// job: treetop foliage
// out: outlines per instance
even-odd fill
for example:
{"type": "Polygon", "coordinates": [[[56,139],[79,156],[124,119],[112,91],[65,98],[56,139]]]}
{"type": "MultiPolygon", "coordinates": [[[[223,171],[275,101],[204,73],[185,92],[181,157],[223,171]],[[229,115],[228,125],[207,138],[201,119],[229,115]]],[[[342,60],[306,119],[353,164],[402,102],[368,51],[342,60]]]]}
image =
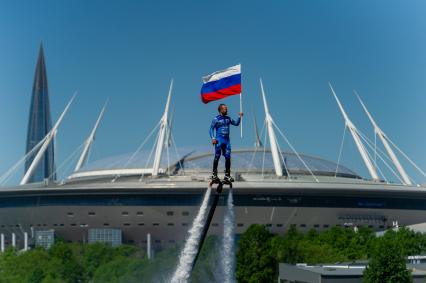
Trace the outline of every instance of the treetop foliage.
{"type": "MultiPolygon", "coordinates": [[[[312,230],[303,234],[292,225],[284,235],[273,235],[264,225],[252,225],[237,240],[236,275],[238,282],[275,282],[278,274],[278,263],[306,263],[310,264],[331,263],[359,260],[370,260],[370,266],[366,269],[365,282],[411,282],[411,273],[405,269],[405,256],[426,253],[426,235],[402,228],[397,231],[387,231],[382,237],[378,237],[368,228],[360,227],[357,232],[349,228],[334,227],[322,232],[312,230]]],[[[108,283],[167,282],[177,264],[180,248],[173,246],[156,253],[153,260],[148,260],[144,250],[140,247],[125,245],[115,248],[102,243],[90,244],[67,243],[59,241],[48,250],[36,248],[21,254],[10,248],[0,255],[0,283],[23,282],[39,283],[78,282],[108,283]]],[[[192,275],[191,283],[219,282],[218,269],[220,258],[219,237],[209,236],[204,244],[192,275]]]]}

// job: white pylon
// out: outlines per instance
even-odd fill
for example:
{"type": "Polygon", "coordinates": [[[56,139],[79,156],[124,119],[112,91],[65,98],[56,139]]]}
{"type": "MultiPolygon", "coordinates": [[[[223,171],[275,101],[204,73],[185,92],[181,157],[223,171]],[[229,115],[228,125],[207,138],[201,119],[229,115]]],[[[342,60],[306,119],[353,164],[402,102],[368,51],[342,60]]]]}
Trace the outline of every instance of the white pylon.
{"type": "Polygon", "coordinates": [[[268,132],[270,145],[271,149],[271,152],[274,165],[275,173],[278,176],[283,176],[283,172],[281,163],[279,150],[277,145],[277,141],[273,126],[273,120],[270,114],[265,95],[262,79],[260,79],[261,92],[263,100],[264,107],[265,113],[265,120],[268,132]]]}
{"type": "Polygon", "coordinates": [[[372,116],[369,112],[367,108],[360,97],[356,91],[354,91],[354,92],[362,106],[368,117],[370,121],[373,126],[375,132],[379,137],[383,144],[388,154],[397,170],[402,178],[404,184],[407,185],[412,185],[412,183],[409,177],[404,169],[400,163],[397,157],[388,142],[385,134],[378,125],[377,125],[372,116]]]}
{"type": "Polygon", "coordinates": [[[160,163],[165,141],[166,133],[168,130],[168,114],[170,103],[173,86],[173,80],[172,78],[170,85],[168,96],[164,113],[160,121],[160,126],[158,138],[156,148],[154,160],[153,165],[152,176],[157,176],[159,172],[160,163]]]}
{"type": "Polygon", "coordinates": [[[26,172],[19,185],[23,185],[27,184],[35,169],[38,165],[40,161],[51,142],[54,138],[56,136],[57,130],[62,121],[70,106],[75,98],[76,94],[74,94],[62,113],[54,126],[46,136],[47,137],[40,149],[38,151],[35,157],[30,166],[26,172]]]}
{"type": "Polygon", "coordinates": [[[89,136],[84,143],[84,148],[78,161],[74,170],[74,172],[78,171],[83,165],[86,161],[88,156],[89,151],[93,142],[95,138],[96,132],[97,130],[104,113],[107,103],[105,103],[91,132],[89,136]]]}
{"type": "Polygon", "coordinates": [[[379,178],[375,168],[371,161],[365,148],[359,137],[357,132],[357,128],[355,126],[349,118],[344,109],[333,88],[331,84],[329,82],[329,86],[343,116],[346,125],[350,131],[355,143],[362,158],[367,168],[372,179],[379,182],[379,178]]]}

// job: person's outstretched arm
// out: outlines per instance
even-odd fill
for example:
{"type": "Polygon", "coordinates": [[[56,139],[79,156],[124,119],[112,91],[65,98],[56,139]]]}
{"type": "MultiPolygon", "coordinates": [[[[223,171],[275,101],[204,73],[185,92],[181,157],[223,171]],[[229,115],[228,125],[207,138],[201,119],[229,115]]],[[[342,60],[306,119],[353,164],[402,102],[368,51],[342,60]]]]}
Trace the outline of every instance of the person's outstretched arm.
{"type": "Polygon", "coordinates": [[[235,120],[231,118],[231,119],[230,123],[235,126],[239,126],[240,122],[241,122],[241,118],[243,115],[243,113],[239,113],[239,116],[237,120],[235,122],[235,120]]]}

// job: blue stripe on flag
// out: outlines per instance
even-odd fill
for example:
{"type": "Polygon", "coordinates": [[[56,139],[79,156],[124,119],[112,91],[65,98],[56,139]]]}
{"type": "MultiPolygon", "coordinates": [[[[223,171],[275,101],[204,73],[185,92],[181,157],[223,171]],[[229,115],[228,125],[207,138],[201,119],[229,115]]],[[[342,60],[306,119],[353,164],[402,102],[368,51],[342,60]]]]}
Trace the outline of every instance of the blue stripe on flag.
{"type": "Polygon", "coordinates": [[[234,85],[241,84],[241,74],[238,74],[223,78],[219,80],[210,82],[203,84],[203,85],[201,89],[201,94],[206,93],[214,92],[218,90],[223,89],[230,87],[234,85]]]}

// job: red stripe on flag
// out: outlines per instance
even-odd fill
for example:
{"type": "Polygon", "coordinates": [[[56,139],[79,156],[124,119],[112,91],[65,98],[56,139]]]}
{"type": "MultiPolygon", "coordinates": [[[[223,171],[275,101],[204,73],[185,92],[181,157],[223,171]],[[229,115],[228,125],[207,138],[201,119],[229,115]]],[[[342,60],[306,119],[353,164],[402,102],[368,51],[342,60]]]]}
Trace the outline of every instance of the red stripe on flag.
{"type": "Polygon", "coordinates": [[[212,101],[219,100],[233,95],[240,94],[241,92],[241,84],[237,84],[230,87],[218,90],[214,92],[207,93],[201,94],[201,98],[204,104],[208,103],[212,101]]]}

